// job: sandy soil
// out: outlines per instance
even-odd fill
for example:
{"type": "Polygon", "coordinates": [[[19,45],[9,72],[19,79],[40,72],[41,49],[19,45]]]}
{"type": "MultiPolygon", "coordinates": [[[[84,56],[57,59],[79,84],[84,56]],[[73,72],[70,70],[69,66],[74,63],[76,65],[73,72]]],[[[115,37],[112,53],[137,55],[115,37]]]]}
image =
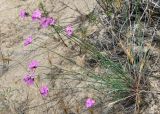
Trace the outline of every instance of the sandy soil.
{"type": "MultiPolygon", "coordinates": [[[[18,15],[20,8],[27,9],[31,13],[35,9],[36,9],[39,2],[35,0],[0,0],[0,31],[1,51],[6,59],[2,61],[2,57],[0,57],[0,78],[1,76],[0,83],[0,90],[1,94],[4,94],[4,97],[1,97],[1,104],[6,104],[6,106],[1,106],[3,110],[1,114],[8,114],[9,110],[12,114],[16,113],[21,114],[24,112],[27,114],[56,114],[55,110],[48,110],[48,112],[42,112],[50,106],[52,106],[57,102],[47,103],[49,100],[53,99],[52,94],[56,94],[51,92],[50,91],[50,96],[45,100],[39,95],[39,90],[36,86],[28,87],[24,84],[22,80],[24,75],[29,71],[27,67],[28,63],[33,59],[39,60],[41,66],[37,69],[36,73],[37,77],[36,82],[39,86],[44,85],[52,83],[50,80],[46,79],[46,74],[51,72],[51,70],[44,67],[50,65],[47,60],[48,56],[45,56],[49,53],[43,48],[38,47],[45,42],[49,42],[47,45],[48,48],[54,48],[54,51],[59,53],[65,56],[72,57],[73,53],[70,49],[68,49],[58,41],[53,40],[45,34],[53,31],[47,30],[37,30],[38,25],[36,23],[32,23],[30,19],[23,21],[19,19],[18,15]],[[32,34],[34,38],[34,42],[31,46],[25,47],[23,45],[23,39],[29,35],[32,34]],[[46,102],[46,105],[40,105],[46,102]],[[31,50],[36,50],[32,52],[31,50]],[[8,62],[9,59],[9,64],[8,62]]],[[[45,4],[48,10],[54,10],[49,14],[58,19],[58,23],[62,25],[66,25],[75,19],[78,14],[73,10],[67,7],[65,10],[61,10],[63,7],[59,0],[46,0],[45,4]],[[51,5],[52,2],[55,5],[54,8],[51,5]]],[[[95,0],[86,0],[86,2],[77,0],[65,0],[64,2],[72,8],[77,7],[81,12],[85,14],[91,11],[95,5],[95,0]]],[[[67,70],[73,70],[80,69],[73,65],[68,62],[64,62],[63,58],[60,58],[57,54],[50,53],[49,56],[51,59],[53,65],[60,66],[58,67],[64,66],[63,68],[67,70]]],[[[62,85],[58,82],[53,83],[58,86],[57,87],[62,85]]],[[[88,94],[80,97],[82,98],[88,95],[88,94]]],[[[75,82],[71,84],[77,84],[75,82]]],[[[59,71],[54,71],[57,72],[59,71]]],[[[61,82],[64,83],[66,82],[61,82]]],[[[56,113],[59,114],[61,113],[56,113]]]]}
{"type": "MultiPolygon", "coordinates": [[[[60,0],[0,0],[0,114],[9,114],[7,113],[16,114],[62,114],[63,107],[71,106],[69,107],[71,108],[70,112],[75,112],[79,109],[84,109],[81,111],[85,111],[84,107],[79,107],[79,104],[83,106],[84,104],[84,98],[89,97],[95,96],[95,93],[89,94],[90,90],[77,89],[77,91],[71,89],[66,92],[63,92],[67,89],[61,87],[79,87],[87,83],[80,83],[79,81],[56,79],[57,78],[71,78],[77,77],[82,78],[82,75],[75,75],[72,71],[79,72],[83,74],[84,70],[83,72],[80,68],[56,54],[54,53],[56,52],[64,56],[78,62],[76,63],[83,66],[83,55],[79,56],[78,57],[76,52],[66,47],[50,33],[54,32],[51,30],[38,29],[39,27],[38,23],[31,22],[30,18],[23,20],[19,19],[18,13],[21,8],[26,9],[30,13],[38,7],[39,1],[45,1],[46,9],[51,13],[48,15],[55,17],[60,25],[66,25],[77,19],[76,17],[81,15],[76,12],[76,8],[83,14],[88,14],[94,8],[96,4],[95,0],[62,0],[69,8],[65,8],[65,5],[60,2],[60,0]],[[49,97],[43,99],[39,93],[39,88],[35,85],[36,86],[27,87],[22,80],[24,75],[29,72],[27,65],[33,59],[40,61],[40,67],[36,71],[36,82],[38,86],[45,85],[49,85],[50,90],[49,97]],[[23,47],[23,40],[30,35],[33,35],[34,40],[33,44],[27,47],[23,47]],[[66,76],[56,75],[61,74],[63,69],[66,71],[62,73],[71,73],[71,74],[66,76]],[[40,47],[45,44],[48,49],[44,48],[40,47]],[[52,79],[48,79],[49,75],[53,75],[52,79]],[[47,49],[51,50],[55,52],[49,52],[47,49]],[[2,54],[5,59],[2,60],[2,54]],[[57,89],[61,88],[61,92],[57,89]],[[52,90],[53,88],[57,90],[52,90]]],[[[145,114],[149,112],[153,113],[160,108],[156,105],[157,101],[153,99],[153,102],[151,102],[149,108],[143,113],[145,114]]],[[[151,77],[150,82],[151,80],[152,91],[159,91],[159,80],[151,77]]],[[[67,38],[64,42],[68,43],[67,38]]],[[[157,72],[157,76],[159,79],[159,75],[157,72]]],[[[97,114],[101,114],[97,110],[97,114]]],[[[81,112],[81,114],[85,114],[85,112],[81,112]]]]}

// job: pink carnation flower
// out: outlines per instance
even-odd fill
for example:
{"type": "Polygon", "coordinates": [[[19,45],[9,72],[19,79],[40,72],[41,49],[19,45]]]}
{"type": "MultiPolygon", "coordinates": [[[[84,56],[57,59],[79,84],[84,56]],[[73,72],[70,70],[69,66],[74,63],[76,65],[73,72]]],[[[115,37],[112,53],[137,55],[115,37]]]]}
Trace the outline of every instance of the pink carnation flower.
{"type": "Polygon", "coordinates": [[[40,89],[40,94],[44,97],[48,96],[49,89],[48,86],[42,86],[40,89]]]}
{"type": "Polygon", "coordinates": [[[86,108],[90,108],[94,106],[95,102],[96,101],[91,98],[88,98],[85,103],[86,108]]]}
{"type": "Polygon", "coordinates": [[[41,18],[42,14],[40,10],[39,9],[35,10],[32,14],[32,19],[33,21],[38,20],[41,18]]]}
{"type": "Polygon", "coordinates": [[[34,70],[35,69],[39,66],[39,62],[35,60],[32,60],[29,64],[29,66],[28,66],[30,70],[34,70]]]}
{"type": "Polygon", "coordinates": [[[51,25],[55,25],[55,21],[56,23],[55,19],[54,19],[51,17],[46,18],[48,17],[42,17],[40,20],[40,24],[42,28],[46,28],[51,25]]]}
{"type": "Polygon", "coordinates": [[[49,26],[47,20],[47,18],[46,17],[42,17],[40,20],[40,23],[41,27],[45,28],[49,26]]]}
{"type": "Polygon", "coordinates": [[[26,40],[25,38],[24,45],[25,46],[26,46],[32,43],[32,36],[29,36],[26,40]]]}
{"type": "Polygon", "coordinates": [[[56,24],[56,20],[54,18],[50,17],[48,19],[50,25],[55,25],[56,24]]]}
{"type": "Polygon", "coordinates": [[[28,86],[29,84],[29,86],[34,84],[34,77],[35,76],[31,75],[28,74],[24,76],[23,80],[28,86]]]}
{"type": "Polygon", "coordinates": [[[66,34],[70,37],[71,35],[72,37],[73,31],[73,27],[70,25],[68,25],[65,29],[66,34]]]}
{"type": "Polygon", "coordinates": [[[27,17],[28,14],[27,13],[24,9],[21,9],[19,13],[19,15],[23,20],[26,16],[27,17]]]}

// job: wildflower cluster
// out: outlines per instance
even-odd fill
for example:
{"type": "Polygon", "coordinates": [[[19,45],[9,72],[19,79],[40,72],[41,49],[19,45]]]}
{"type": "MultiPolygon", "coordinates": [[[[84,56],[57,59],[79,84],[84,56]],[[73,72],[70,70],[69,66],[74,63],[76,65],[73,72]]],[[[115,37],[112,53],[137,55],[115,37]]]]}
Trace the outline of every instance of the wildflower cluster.
{"type": "MultiPolygon", "coordinates": [[[[54,19],[51,17],[42,17],[42,14],[40,10],[39,9],[35,9],[37,10],[33,11],[31,18],[32,18],[32,21],[39,21],[40,24],[42,28],[45,28],[51,25],[54,25],[55,23],[55,19],[54,19]]],[[[23,79],[23,80],[25,83],[25,84],[29,86],[34,85],[35,81],[35,71],[39,66],[39,62],[37,60],[33,60],[28,64],[28,68],[30,71],[30,73],[25,75],[23,79]]],[[[39,90],[41,95],[45,97],[48,95],[49,91],[48,86],[44,85],[46,86],[39,87],[41,88],[39,90]]],[[[20,18],[24,20],[25,18],[29,16],[29,12],[28,14],[24,9],[21,9],[19,14],[20,18]]],[[[31,36],[30,36],[24,40],[24,46],[26,46],[30,45],[33,41],[33,37],[31,36]]]]}
{"type": "MultiPolygon", "coordinates": [[[[56,24],[56,19],[52,18],[54,17],[43,16],[43,13],[38,9],[37,9],[33,11],[31,15],[32,21],[37,22],[38,22],[41,28],[46,28],[50,26],[53,26],[53,28],[56,24]]],[[[28,69],[30,70],[30,73],[25,75],[23,79],[24,83],[29,86],[34,85],[35,77],[35,72],[38,67],[39,67],[40,63],[36,60],[32,60],[28,65],[28,69]]],[[[48,86],[44,85],[42,86],[41,86],[39,90],[41,95],[44,97],[48,96],[49,90],[48,86]]],[[[73,35],[73,29],[72,25],[67,25],[65,28],[64,32],[65,32],[68,37],[74,36],[73,35]]],[[[86,108],[90,108],[94,106],[95,102],[96,101],[91,98],[89,98],[87,99],[85,104],[86,108]]],[[[29,16],[29,13],[27,12],[23,9],[21,9],[19,14],[20,18],[24,20],[25,18],[29,16]]],[[[30,45],[33,41],[33,37],[31,36],[30,36],[24,40],[24,46],[26,46],[30,45]]]]}

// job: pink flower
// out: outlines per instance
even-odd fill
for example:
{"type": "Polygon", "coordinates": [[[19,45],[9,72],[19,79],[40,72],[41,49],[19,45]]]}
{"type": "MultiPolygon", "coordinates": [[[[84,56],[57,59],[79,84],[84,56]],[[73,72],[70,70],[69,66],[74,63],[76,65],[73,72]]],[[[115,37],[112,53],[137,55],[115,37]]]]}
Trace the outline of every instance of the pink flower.
{"type": "Polygon", "coordinates": [[[40,89],[40,94],[44,97],[46,97],[48,94],[49,90],[48,86],[42,86],[40,89]]]}
{"type": "Polygon", "coordinates": [[[94,106],[95,102],[96,101],[91,98],[88,98],[85,103],[86,108],[90,108],[94,106]]]}
{"type": "Polygon", "coordinates": [[[19,13],[19,15],[23,20],[26,16],[27,17],[28,14],[27,13],[24,9],[21,9],[19,13]]]}
{"type": "Polygon", "coordinates": [[[28,86],[29,84],[29,86],[34,84],[34,77],[35,76],[31,75],[28,74],[24,76],[23,80],[28,86]]]}
{"type": "Polygon", "coordinates": [[[42,15],[40,10],[38,9],[36,10],[32,13],[32,20],[34,21],[40,19],[42,15]]]}
{"type": "Polygon", "coordinates": [[[51,25],[55,25],[55,21],[56,23],[55,19],[54,19],[51,17],[46,18],[48,17],[42,17],[40,20],[40,24],[42,28],[46,28],[51,25]]]}
{"type": "Polygon", "coordinates": [[[29,36],[26,40],[25,38],[24,45],[25,46],[26,46],[32,43],[32,36],[29,36]]]}
{"type": "Polygon", "coordinates": [[[73,31],[73,27],[70,25],[68,25],[65,29],[66,34],[70,37],[71,35],[72,37],[73,31]]]}
{"type": "Polygon", "coordinates": [[[36,69],[39,65],[39,62],[35,60],[32,60],[29,64],[29,69],[32,70],[36,69]]]}
{"type": "Polygon", "coordinates": [[[40,23],[41,27],[45,28],[48,27],[47,18],[46,17],[42,17],[40,20],[40,23]]]}
{"type": "Polygon", "coordinates": [[[48,21],[50,25],[55,25],[56,21],[54,18],[50,17],[49,16],[48,21]]]}

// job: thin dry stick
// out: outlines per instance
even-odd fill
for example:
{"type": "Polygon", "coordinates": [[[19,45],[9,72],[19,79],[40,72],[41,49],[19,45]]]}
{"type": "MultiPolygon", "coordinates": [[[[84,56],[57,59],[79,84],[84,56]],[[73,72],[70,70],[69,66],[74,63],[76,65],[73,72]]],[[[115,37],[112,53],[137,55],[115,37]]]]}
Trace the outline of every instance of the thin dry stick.
{"type": "Polygon", "coordinates": [[[136,109],[135,114],[139,114],[140,110],[140,104],[141,102],[140,95],[139,91],[140,92],[139,90],[140,86],[140,82],[142,75],[140,75],[139,74],[138,79],[136,86],[136,109]]]}
{"type": "Polygon", "coordinates": [[[107,109],[110,109],[116,104],[127,99],[136,95],[137,94],[134,94],[126,97],[113,102],[109,103],[107,107],[109,108],[107,109]]]}

